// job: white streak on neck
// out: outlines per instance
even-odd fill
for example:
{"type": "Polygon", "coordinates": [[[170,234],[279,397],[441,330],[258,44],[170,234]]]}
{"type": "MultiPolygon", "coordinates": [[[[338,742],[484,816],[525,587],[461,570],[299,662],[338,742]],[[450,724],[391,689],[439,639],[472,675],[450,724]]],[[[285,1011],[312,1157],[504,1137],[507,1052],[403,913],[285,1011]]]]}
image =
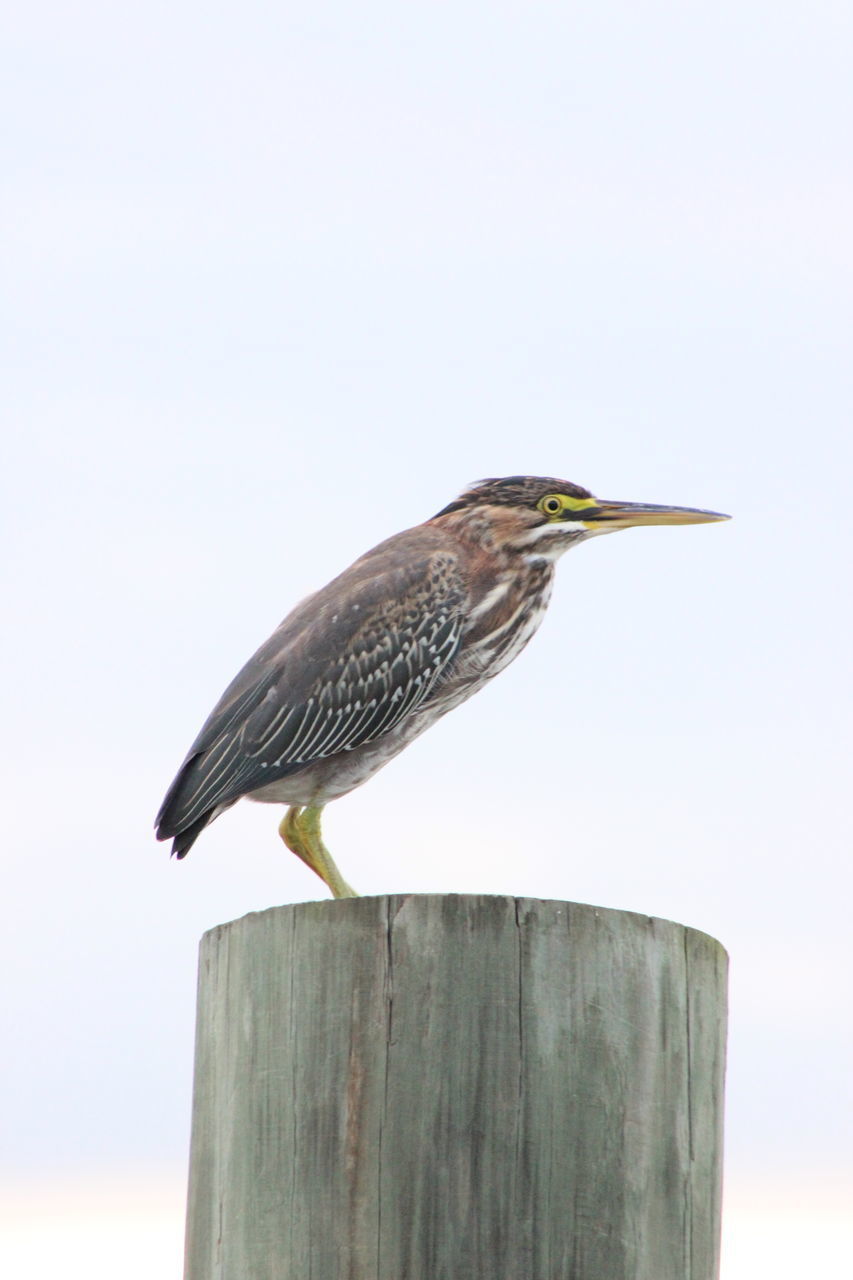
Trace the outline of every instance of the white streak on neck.
{"type": "Polygon", "coordinates": [[[468,622],[470,623],[489,611],[507,594],[511,584],[509,578],[505,580],[498,582],[476,606],[468,613],[468,622]]]}

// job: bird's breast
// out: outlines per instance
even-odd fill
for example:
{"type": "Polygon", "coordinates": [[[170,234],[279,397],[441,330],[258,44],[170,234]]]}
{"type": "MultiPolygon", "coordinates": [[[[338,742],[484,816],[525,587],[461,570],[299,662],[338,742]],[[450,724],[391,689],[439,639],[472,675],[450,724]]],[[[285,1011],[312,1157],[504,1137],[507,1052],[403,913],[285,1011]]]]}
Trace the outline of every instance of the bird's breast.
{"type": "Polygon", "coordinates": [[[553,565],[542,563],[527,566],[524,574],[508,574],[486,588],[469,611],[468,624],[452,673],[440,691],[458,701],[457,692],[467,696],[508,666],[528,643],[540,625],[550,600],[554,574],[553,565]]]}

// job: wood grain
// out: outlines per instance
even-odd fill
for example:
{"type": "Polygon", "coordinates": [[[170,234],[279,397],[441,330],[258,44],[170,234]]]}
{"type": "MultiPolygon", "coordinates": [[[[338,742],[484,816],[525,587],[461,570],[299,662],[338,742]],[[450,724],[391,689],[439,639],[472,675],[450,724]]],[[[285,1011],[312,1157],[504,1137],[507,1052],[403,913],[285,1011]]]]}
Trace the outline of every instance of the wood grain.
{"type": "Polygon", "coordinates": [[[672,922],[570,903],[478,896],[408,896],[303,904],[251,915],[205,934],[201,949],[186,1271],[186,1280],[712,1280],[718,1273],[726,957],[715,940],[672,922]]]}

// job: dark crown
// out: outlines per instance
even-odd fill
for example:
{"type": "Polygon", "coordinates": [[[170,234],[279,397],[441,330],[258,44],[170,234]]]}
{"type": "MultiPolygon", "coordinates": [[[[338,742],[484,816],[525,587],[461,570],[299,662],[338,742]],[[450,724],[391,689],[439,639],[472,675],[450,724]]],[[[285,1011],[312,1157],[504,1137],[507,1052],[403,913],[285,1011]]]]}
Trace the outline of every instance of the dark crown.
{"type": "Polygon", "coordinates": [[[488,478],[475,483],[454,501],[436,514],[441,516],[469,508],[488,505],[517,506],[535,506],[539,499],[549,493],[564,493],[572,497],[581,499],[591,497],[590,492],[582,487],[567,481],[548,477],[522,476],[512,476],[501,478],[488,478]]]}

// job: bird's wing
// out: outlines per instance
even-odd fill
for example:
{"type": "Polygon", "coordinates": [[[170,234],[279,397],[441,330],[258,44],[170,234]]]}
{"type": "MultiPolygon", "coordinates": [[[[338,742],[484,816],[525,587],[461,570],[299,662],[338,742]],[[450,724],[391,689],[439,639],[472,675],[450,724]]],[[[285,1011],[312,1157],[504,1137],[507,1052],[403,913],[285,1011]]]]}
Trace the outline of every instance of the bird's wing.
{"type": "Polygon", "coordinates": [[[416,558],[387,554],[391,543],[381,546],[295,610],[246,665],[226,691],[196,739],[158,814],[158,838],[165,838],[185,830],[241,796],[300,770],[314,761],[364,745],[384,735],[426,699],[455,657],[461,634],[465,589],[455,556],[440,550],[416,558]]]}

